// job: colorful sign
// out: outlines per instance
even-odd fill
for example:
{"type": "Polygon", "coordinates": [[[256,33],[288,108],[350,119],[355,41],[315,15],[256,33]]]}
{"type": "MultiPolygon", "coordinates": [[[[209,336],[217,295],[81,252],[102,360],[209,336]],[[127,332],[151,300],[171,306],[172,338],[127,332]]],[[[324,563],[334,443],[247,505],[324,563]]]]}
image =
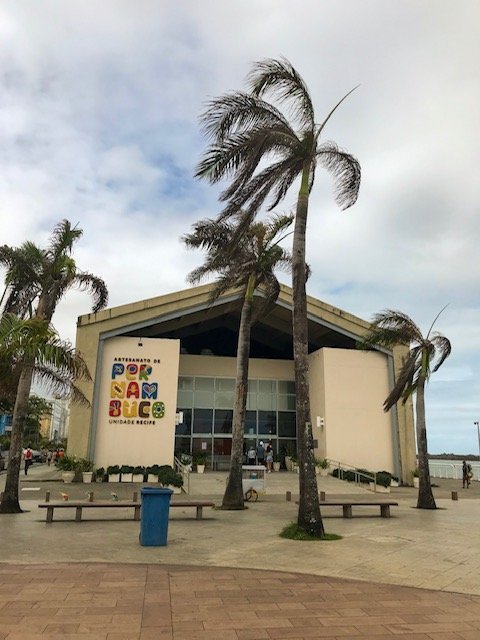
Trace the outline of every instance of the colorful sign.
{"type": "Polygon", "coordinates": [[[111,369],[110,398],[108,412],[110,424],[126,424],[155,425],[157,420],[164,418],[165,414],[165,402],[159,398],[159,386],[156,369],[160,363],[160,359],[142,358],[132,358],[119,357],[114,359],[111,369]]]}

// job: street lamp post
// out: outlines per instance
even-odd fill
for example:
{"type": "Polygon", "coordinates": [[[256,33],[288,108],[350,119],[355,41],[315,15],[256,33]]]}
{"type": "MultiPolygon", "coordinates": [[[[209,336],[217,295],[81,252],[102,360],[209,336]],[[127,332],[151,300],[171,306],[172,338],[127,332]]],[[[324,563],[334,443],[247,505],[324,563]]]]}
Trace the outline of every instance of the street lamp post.
{"type": "Polygon", "coordinates": [[[479,421],[475,421],[473,425],[477,427],[477,431],[479,446],[479,462],[480,460],[480,423],[479,421]]]}

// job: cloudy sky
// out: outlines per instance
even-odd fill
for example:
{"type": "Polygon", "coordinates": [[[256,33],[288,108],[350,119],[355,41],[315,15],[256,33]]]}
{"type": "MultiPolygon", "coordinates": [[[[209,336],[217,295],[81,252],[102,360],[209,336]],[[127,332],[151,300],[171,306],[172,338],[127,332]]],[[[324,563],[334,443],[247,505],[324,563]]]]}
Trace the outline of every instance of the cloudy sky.
{"type": "MultiPolygon", "coordinates": [[[[327,125],[326,137],[355,155],[362,165],[362,185],[357,205],[341,213],[333,202],[331,177],[318,173],[309,215],[308,258],[313,270],[308,293],[366,319],[385,307],[404,310],[426,331],[439,309],[448,304],[436,327],[452,340],[453,354],[431,380],[426,397],[430,452],[478,453],[477,431],[472,423],[480,418],[479,182],[476,158],[480,125],[479,43],[480,5],[477,0],[296,0],[190,0],[129,0],[3,0],[0,6],[0,72],[3,85],[0,100],[0,244],[17,245],[28,239],[44,245],[54,225],[65,217],[85,230],[75,254],[78,266],[104,278],[110,291],[110,307],[186,288],[186,274],[200,262],[200,255],[185,250],[178,239],[199,218],[216,216],[218,189],[193,180],[194,168],[205,146],[197,121],[207,99],[245,86],[244,81],[253,61],[285,55],[302,74],[311,91],[319,121],[350,88],[360,85],[327,125]]],[[[74,292],[63,301],[53,321],[63,337],[74,340],[76,316],[89,311],[88,296],[74,292]]],[[[289,193],[280,210],[288,212],[295,201],[295,192],[289,193]]]]}

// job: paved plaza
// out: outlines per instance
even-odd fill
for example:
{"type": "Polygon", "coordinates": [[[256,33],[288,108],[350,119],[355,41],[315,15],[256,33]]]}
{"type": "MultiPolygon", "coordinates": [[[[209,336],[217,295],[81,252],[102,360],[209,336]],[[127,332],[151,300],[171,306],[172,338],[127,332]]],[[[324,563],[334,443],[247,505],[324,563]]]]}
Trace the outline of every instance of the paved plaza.
{"type": "MultiPolygon", "coordinates": [[[[67,490],[70,499],[83,498],[92,487],[97,498],[107,498],[113,490],[121,497],[130,497],[135,485],[64,485],[56,480],[56,471],[35,464],[21,484],[23,514],[0,516],[1,548],[0,579],[0,640],[74,639],[93,640],[295,639],[416,640],[480,640],[480,483],[464,491],[458,481],[435,481],[438,511],[415,510],[416,490],[408,488],[393,489],[389,497],[399,502],[389,519],[379,517],[378,509],[355,512],[350,521],[332,508],[323,513],[326,531],[342,535],[342,540],[334,542],[299,542],[278,538],[279,531],[296,517],[298,478],[295,474],[269,474],[267,494],[240,513],[205,508],[203,521],[197,521],[191,508],[171,510],[168,547],[141,547],[138,541],[139,523],[131,520],[132,511],[88,512],[82,522],[74,522],[74,509],[59,513],[51,524],[45,523],[45,512],[37,508],[47,489],[55,500],[67,490]],[[294,493],[291,503],[284,499],[287,489],[294,493]],[[451,490],[458,490],[459,501],[451,500],[451,490]]],[[[203,478],[192,474],[191,495],[220,503],[226,474],[206,474],[203,478]]],[[[364,490],[330,478],[318,480],[327,497],[367,497],[364,490]]]]}

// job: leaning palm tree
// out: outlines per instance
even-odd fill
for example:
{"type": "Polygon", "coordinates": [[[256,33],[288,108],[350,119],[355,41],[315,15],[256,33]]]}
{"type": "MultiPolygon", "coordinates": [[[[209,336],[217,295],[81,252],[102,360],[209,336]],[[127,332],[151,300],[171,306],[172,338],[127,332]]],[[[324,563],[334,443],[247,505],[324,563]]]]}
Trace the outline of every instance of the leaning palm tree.
{"type": "MultiPolygon", "coordinates": [[[[5,245],[0,248],[0,266],[6,267],[5,290],[2,297],[4,314],[9,313],[14,314],[20,318],[30,318],[43,321],[48,328],[60,299],[71,289],[76,288],[90,292],[93,297],[93,311],[97,312],[107,304],[108,292],[104,281],[94,275],[79,270],[72,256],[73,245],[83,234],[82,230],[72,226],[68,220],[63,220],[55,226],[48,245],[46,249],[41,249],[31,242],[26,242],[16,249],[5,245]]],[[[24,357],[20,363],[19,380],[12,425],[12,440],[16,429],[21,430],[24,419],[36,363],[33,357],[29,360],[24,357]]],[[[19,470],[21,449],[20,445],[13,452],[15,456],[13,468],[19,470]]],[[[15,437],[15,442],[21,442],[21,438],[15,437]]]]}
{"type": "Polygon", "coordinates": [[[18,366],[21,370],[13,413],[11,441],[5,487],[0,505],[0,513],[22,513],[18,497],[18,489],[23,435],[29,407],[28,402],[33,377],[57,394],[70,396],[74,401],[87,402],[84,396],[73,383],[78,379],[91,379],[85,362],[69,343],[61,340],[53,329],[44,321],[37,318],[29,319],[21,319],[12,314],[4,314],[0,320],[0,364],[14,367],[18,366]]]}
{"type": "Polygon", "coordinates": [[[225,221],[204,220],[194,225],[194,231],[182,238],[188,247],[205,249],[207,253],[205,263],[190,273],[188,280],[192,283],[197,283],[208,275],[214,274],[218,276],[211,294],[212,302],[229,289],[240,289],[242,293],[242,305],[237,347],[237,362],[235,396],[232,425],[232,446],[229,475],[222,503],[223,509],[244,509],[244,499],[242,485],[242,464],[248,378],[251,326],[278,297],[280,287],[274,272],[278,267],[289,268],[291,261],[290,254],[278,244],[285,238],[285,231],[293,220],[293,216],[276,216],[266,223],[260,222],[245,226],[243,233],[239,236],[237,226],[225,221]],[[262,302],[254,308],[254,293],[261,285],[265,297],[262,302]]]}
{"type": "Polygon", "coordinates": [[[5,245],[0,247],[0,266],[6,267],[5,290],[2,297],[4,312],[13,313],[20,317],[40,317],[50,323],[59,301],[71,289],[76,288],[91,293],[94,302],[93,311],[100,311],[108,302],[108,291],[103,280],[89,273],[80,271],[71,255],[74,243],[81,238],[83,231],[76,227],[72,227],[68,220],[63,220],[54,227],[47,249],[41,249],[31,242],[26,242],[16,249],[5,245]]]}
{"type": "Polygon", "coordinates": [[[211,143],[197,169],[196,176],[216,183],[224,178],[231,178],[230,184],[219,197],[227,203],[222,214],[223,218],[233,215],[241,208],[247,208],[251,217],[255,216],[261,205],[268,200],[269,211],[283,199],[296,179],[300,179],[296,210],[292,255],[293,291],[293,333],[296,393],[297,434],[300,476],[300,490],[298,526],[313,536],[324,537],[324,530],[320,512],[318,491],[314,463],[308,378],[308,331],[306,289],[306,259],[305,255],[306,231],[309,196],[313,186],[317,164],[327,169],[335,177],[335,196],[340,207],[345,210],[356,202],[360,183],[360,166],[357,160],[331,142],[321,142],[321,136],[330,117],[351,92],[343,97],[319,125],[316,120],[312,101],[307,87],[300,75],[286,59],[274,60],[268,59],[255,64],[249,78],[249,92],[234,92],[213,100],[202,116],[203,128],[211,143]],[[287,109],[291,116],[291,121],[273,104],[265,99],[269,96],[287,109]]]}
{"type": "Polygon", "coordinates": [[[396,345],[403,345],[409,348],[409,352],[403,363],[398,378],[384,404],[384,410],[388,411],[401,399],[404,404],[412,395],[416,393],[416,430],[418,457],[419,485],[417,508],[428,509],[436,508],[431,486],[428,462],[428,454],[425,409],[425,385],[431,374],[437,371],[451,352],[451,343],[447,338],[437,332],[431,332],[438,317],[443,310],[436,316],[425,337],[411,318],[402,312],[388,309],[374,316],[371,329],[361,342],[363,348],[378,346],[390,348],[396,345]]]}

